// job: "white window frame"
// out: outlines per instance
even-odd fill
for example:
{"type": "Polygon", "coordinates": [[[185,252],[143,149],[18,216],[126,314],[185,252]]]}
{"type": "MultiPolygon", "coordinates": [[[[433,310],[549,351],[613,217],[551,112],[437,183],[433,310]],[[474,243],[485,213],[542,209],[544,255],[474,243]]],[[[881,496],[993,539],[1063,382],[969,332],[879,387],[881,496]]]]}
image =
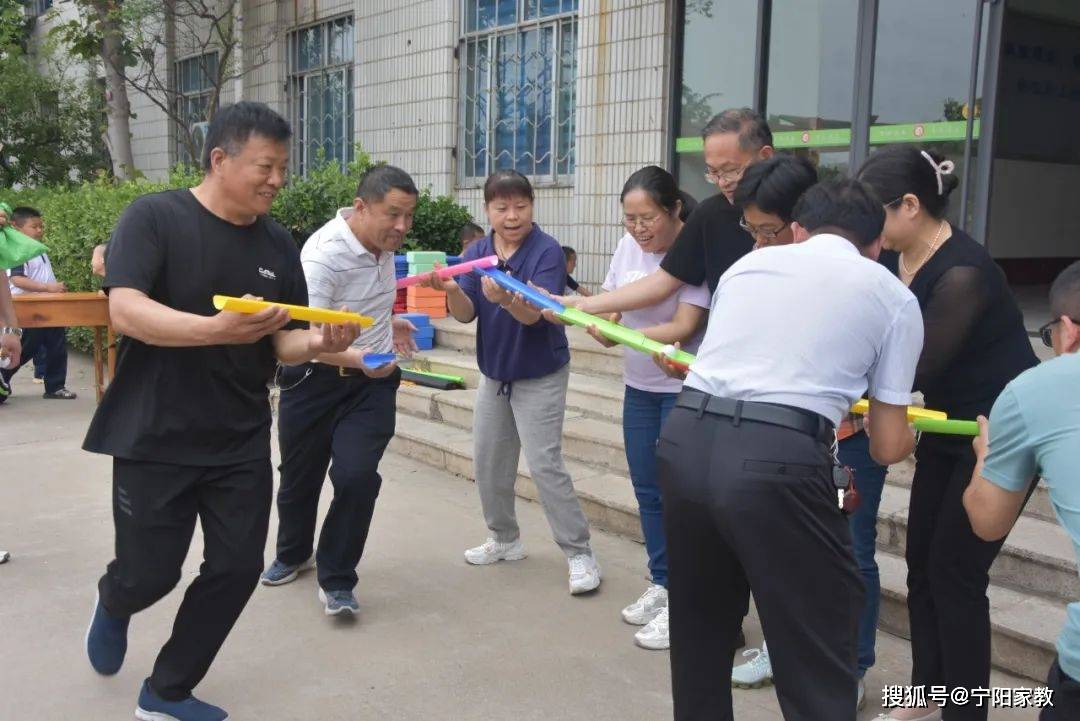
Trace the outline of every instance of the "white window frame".
{"type": "MultiPolygon", "coordinates": [[[[210,79],[204,87],[193,89],[184,89],[181,82],[182,72],[185,67],[193,63],[197,64],[202,73],[209,79],[210,57],[214,59],[213,68],[215,75],[220,61],[219,52],[215,50],[209,52],[179,59],[174,62],[174,84],[176,95],[177,115],[181,117],[189,117],[191,113],[185,112],[191,104],[204,99],[208,105],[215,89],[214,83],[210,79]]],[[[187,150],[181,139],[184,131],[173,126],[174,142],[173,141],[174,165],[182,162],[192,165],[199,166],[203,162],[201,157],[185,158],[187,150]]],[[[193,126],[206,120],[205,115],[189,121],[189,125],[193,126]]]]}
{"type": "MultiPolygon", "coordinates": [[[[482,186],[487,176],[499,168],[492,156],[496,130],[497,52],[500,39],[520,34],[525,31],[551,28],[553,38],[549,152],[551,156],[548,173],[525,173],[537,187],[572,187],[576,163],[576,117],[577,94],[575,84],[578,71],[579,22],[580,0],[578,8],[525,20],[526,4],[538,4],[541,0],[515,0],[515,22],[481,29],[469,30],[467,26],[469,7],[478,8],[478,0],[460,0],[460,37],[457,49],[459,94],[457,129],[457,145],[455,149],[457,186],[465,188],[482,186]],[[467,125],[472,97],[481,92],[480,87],[469,87],[470,80],[480,77],[480,73],[471,73],[468,64],[470,46],[486,39],[486,103],[485,156],[483,170],[470,173],[474,155],[468,151],[469,138],[475,128],[467,125]],[[562,92],[564,86],[562,56],[564,41],[569,31],[575,39],[572,63],[574,79],[569,85],[571,109],[564,122],[570,125],[568,145],[564,154],[559,154],[560,117],[563,109],[562,92]]],[[[514,161],[512,167],[517,168],[522,153],[528,156],[530,149],[517,149],[515,135],[514,161]]],[[[532,152],[534,159],[536,146],[534,138],[532,152]]]]}
{"type": "MultiPolygon", "coordinates": [[[[355,92],[354,87],[356,52],[355,18],[351,13],[292,28],[286,38],[286,80],[285,85],[289,120],[294,130],[292,145],[291,162],[295,173],[302,175],[306,174],[316,159],[317,148],[313,148],[308,135],[307,119],[312,111],[313,98],[311,90],[316,81],[324,82],[327,77],[338,76],[344,89],[342,113],[337,119],[345,152],[338,157],[343,167],[354,160],[354,146],[356,141],[355,118],[355,92]],[[299,44],[301,34],[318,27],[322,29],[320,42],[322,63],[317,66],[302,69],[298,68],[299,44]],[[347,22],[352,29],[347,58],[330,62],[330,29],[334,24],[347,22]]],[[[325,144],[325,136],[319,138],[321,146],[325,144]]]]}

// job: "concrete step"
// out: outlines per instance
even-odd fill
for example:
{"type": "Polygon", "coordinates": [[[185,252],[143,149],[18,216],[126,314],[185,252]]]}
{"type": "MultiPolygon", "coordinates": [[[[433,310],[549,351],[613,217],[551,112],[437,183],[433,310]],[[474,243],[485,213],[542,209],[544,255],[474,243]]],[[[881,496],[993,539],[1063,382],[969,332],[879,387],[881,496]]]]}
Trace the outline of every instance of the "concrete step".
{"type": "MultiPolygon", "coordinates": [[[[1057,524],[1057,519],[1050,500],[1048,487],[1041,480],[1024,508],[1023,515],[1057,524]]],[[[912,482],[915,466],[914,457],[910,457],[900,463],[890,466],[886,482],[890,485],[910,489],[912,482]]]]}
{"type": "MultiPolygon", "coordinates": [[[[613,378],[621,379],[623,351],[619,348],[604,348],[580,328],[567,327],[567,336],[571,352],[571,363],[574,371],[613,378]]],[[[476,323],[462,324],[450,318],[432,320],[432,324],[435,328],[435,343],[437,347],[452,349],[475,354],[476,338],[476,323]]]]}
{"type": "MultiPolygon", "coordinates": [[[[621,359],[618,359],[619,376],[579,373],[573,363],[568,386],[567,408],[587,416],[621,423],[624,388],[621,378],[621,359]]],[[[461,376],[465,381],[467,388],[473,389],[478,386],[480,374],[474,351],[470,349],[462,351],[442,347],[418,353],[414,362],[416,366],[434,372],[440,372],[461,376]]]]}
{"type": "MultiPolygon", "coordinates": [[[[1066,617],[1065,604],[1004,587],[992,583],[988,590],[992,631],[991,660],[994,667],[1042,682],[1056,655],[1055,641],[1064,625],[1066,617]]],[[[895,635],[910,639],[906,581],[907,568],[903,558],[889,553],[879,552],[876,558],[879,568],[881,587],[881,599],[879,628],[895,635]]]]}
{"type": "MultiPolygon", "coordinates": [[[[1064,622],[1064,602],[1014,590],[994,582],[990,589],[993,629],[993,659],[995,666],[1012,673],[1038,680],[1042,679],[1054,656],[1054,641],[1064,622]]],[[[640,541],[642,537],[636,503],[629,478],[599,465],[566,460],[586,515],[594,526],[640,541]]],[[[399,419],[397,432],[390,449],[401,454],[473,480],[472,437],[469,430],[430,417],[417,415],[399,419]]],[[[882,585],[882,605],[881,628],[899,635],[907,636],[906,567],[901,557],[884,550],[878,553],[882,585]]],[[[519,462],[517,492],[523,498],[537,500],[536,490],[526,464],[519,462]]],[[[427,394],[427,409],[438,412],[447,407],[440,395],[464,392],[436,392],[427,394]]],[[[403,412],[410,413],[410,406],[423,395],[417,394],[400,406],[403,412]]]]}
{"type": "MultiPolygon", "coordinates": [[[[615,439],[620,448],[614,455],[614,469],[626,471],[621,432],[622,407],[624,387],[620,377],[597,376],[578,372],[575,367],[570,376],[567,400],[568,423],[572,417],[594,418],[614,423],[619,427],[614,431],[605,427],[599,437],[615,439]]],[[[457,350],[438,348],[417,354],[417,366],[429,370],[462,376],[468,388],[474,388],[478,385],[479,373],[473,350],[457,350]]],[[[1025,516],[1056,524],[1057,520],[1050,501],[1048,487],[1041,481],[1023,511],[1025,516]]],[[[890,467],[886,481],[889,485],[910,489],[915,466],[914,458],[912,457],[890,467]]],[[[409,387],[403,386],[402,394],[417,393],[424,389],[415,386],[409,387]]],[[[588,434],[587,430],[579,429],[579,434],[588,434]]],[[[580,460],[589,461],[591,457],[585,456],[580,460]]],[[[601,453],[600,458],[611,454],[601,453]]],[[[568,430],[575,427],[568,424],[568,430]]]]}
{"type": "MultiPolygon", "coordinates": [[[[566,460],[565,464],[574,482],[575,488],[591,524],[601,529],[622,535],[640,542],[642,537],[636,499],[628,477],[607,471],[602,467],[566,460]]],[[[395,435],[389,449],[401,454],[473,480],[473,447],[471,431],[421,417],[399,418],[395,435]]],[[[519,496],[534,501],[539,499],[528,468],[523,459],[519,461],[516,491],[519,496]]]]}
{"type": "MultiPolygon", "coordinates": [[[[1059,600],[1070,600],[1080,597],[1080,580],[1070,538],[1057,523],[1030,516],[1021,516],[991,569],[991,577],[994,583],[1059,600]]],[[[566,458],[628,477],[621,425],[618,421],[587,416],[581,411],[568,406],[565,416],[563,450],[566,458]]],[[[439,421],[458,430],[471,430],[476,390],[443,391],[415,386],[402,386],[399,407],[404,411],[426,419],[439,421]]],[[[883,491],[878,520],[878,545],[883,550],[903,556],[907,538],[910,489],[901,482],[887,484],[883,491]]],[[[904,463],[896,466],[897,476],[909,471],[914,464],[904,463]]]]}
{"type": "MultiPolygon", "coordinates": [[[[568,407],[564,416],[563,449],[564,457],[588,464],[594,464],[628,477],[629,472],[624,450],[621,423],[606,419],[588,416],[578,409],[568,407]]],[[[476,390],[443,391],[424,387],[403,385],[399,391],[398,409],[409,414],[432,420],[438,420],[456,429],[471,430],[476,397],[476,390]]]]}
{"type": "MultiPolygon", "coordinates": [[[[995,584],[1033,594],[1037,594],[1059,602],[1072,601],[1080,596],[1080,584],[1073,546],[1068,534],[1057,523],[1022,515],[1010,533],[991,570],[991,579],[995,584]]],[[[883,491],[878,517],[878,548],[903,557],[907,541],[908,523],[909,489],[887,484],[883,491]]]]}

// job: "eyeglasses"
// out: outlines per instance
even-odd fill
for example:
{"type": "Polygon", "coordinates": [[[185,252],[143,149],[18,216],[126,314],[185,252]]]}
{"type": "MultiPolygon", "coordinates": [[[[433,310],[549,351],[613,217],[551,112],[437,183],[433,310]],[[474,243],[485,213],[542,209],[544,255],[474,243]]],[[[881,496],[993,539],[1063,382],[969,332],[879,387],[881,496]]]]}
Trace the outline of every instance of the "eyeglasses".
{"type": "Polygon", "coordinates": [[[904,196],[902,195],[893,200],[883,204],[883,208],[888,209],[899,203],[903,200],[904,196]]]}
{"type": "Polygon", "coordinates": [[[749,224],[744,218],[740,218],[739,224],[742,229],[751,235],[755,237],[761,238],[770,242],[774,241],[786,230],[786,226],[775,230],[756,227],[749,224]]]}
{"type": "Polygon", "coordinates": [[[655,226],[661,217],[661,214],[649,217],[645,216],[634,217],[628,216],[623,216],[622,223],[627,229],[631,230],[639,226],[639,225],[647,230],[655,226]]]}
{"type": "MultiPolygon", "coordinates": [[[[1038,329],[1038,334],[1042,342],[1046,347],[1051,348],[1053,347],[1052,336],[1052,329],[1054,325],[1061,322],[1061,318],[1058,318],[1047,323],[1038,329]]],[[[1070,318],[1075,323],[1080,324],[1080,321],[1070,318]]]]}
{"type": "Polygon", "coordinates": [[[722,171],[714,171],[708,168],[704,174],[705,179],[709,182],[716,184],[736,182],[741,179],[746,170],[750,166],[747,164],[734,170],[722,171]]]}

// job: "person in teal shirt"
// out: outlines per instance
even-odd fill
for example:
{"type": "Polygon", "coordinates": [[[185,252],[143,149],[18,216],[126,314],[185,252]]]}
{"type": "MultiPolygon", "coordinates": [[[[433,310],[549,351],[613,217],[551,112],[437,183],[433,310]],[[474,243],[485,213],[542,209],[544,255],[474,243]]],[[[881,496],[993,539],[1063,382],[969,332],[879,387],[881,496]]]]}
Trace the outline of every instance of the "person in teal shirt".
{"type": "MultiPolygon", "coordinates": [[[[1050,499],[1060,523],[1071,537],[1080,559],[1080,376],[1080,261],[1063,270],[1050,289],[1052,320],[1039,330],[1043,343],[1053,349],[1057,357],[1023,373],[1007,385],[992,408],[990,419],[979,418],[981,434],[974,442],[978,462],[963,501],[975,533],[989,542],[1007,535],[1020,512],[1033,476],[1040,475],[1049,488],[1050,499]]],[[[1057,656],[1046,683],[1053,692],[1052,707],[1044,708],[1039,721],[1060,721],[1080,719],[1080,601],[1067,606],[1066,623],[1057,641],[1057,656]]]]}

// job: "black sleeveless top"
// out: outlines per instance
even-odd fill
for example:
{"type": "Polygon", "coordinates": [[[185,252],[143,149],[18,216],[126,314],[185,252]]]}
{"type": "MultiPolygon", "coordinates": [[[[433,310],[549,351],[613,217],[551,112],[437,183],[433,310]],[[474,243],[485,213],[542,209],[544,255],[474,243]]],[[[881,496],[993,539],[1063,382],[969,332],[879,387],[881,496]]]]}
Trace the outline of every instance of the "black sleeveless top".
{"type": "MultiPolygon", "coordinates": [[[[921,306],[925,331],[924,347],[917,367],[914,389],[923,393],[927,407],[946,412],[950,418],[972,420],[979,414],[989,416],[993,404],[1008,382],[1038,363],[1023,323],[1023,317],[1002,271],[982,246],[961,230],[954,228],[952,234],[915,275],[909,287],[921,306]]],[[[881,261],[894,273],[898,274],[898,256],[891,253],[881,261]]]]}

